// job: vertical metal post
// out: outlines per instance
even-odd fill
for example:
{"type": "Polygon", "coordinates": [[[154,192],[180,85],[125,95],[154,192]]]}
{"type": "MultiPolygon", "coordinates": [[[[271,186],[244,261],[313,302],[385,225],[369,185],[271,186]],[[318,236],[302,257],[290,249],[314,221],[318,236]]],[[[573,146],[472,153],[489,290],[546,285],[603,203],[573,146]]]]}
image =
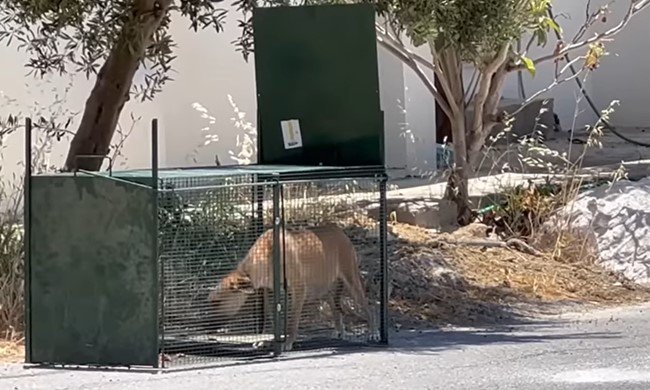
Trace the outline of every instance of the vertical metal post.
{"type": "MultiPolygon", "coordinates": [[[[288,298],[286,272],[287,269],[286,264],[286,234],[282,235],[281,247],[283,248],[281,256],[282,273],[282,277],[281,281],[282,285],[282,291],[283,293],[281,298],[283,307],[282,326],[282,330],[284,335],[286,335],[287,326],[288,322],[288,298]]],[[[285,213],[284,190],[284,186],[280,186],[280,197],[281,223],[280,225],[281,231],[285,232],[285,213]]]]}
{"type": "Polygon", "coordinates": [[[32,125],[31,118],[25,118],[25,168],[23,188],[24,196],[23,202],[24,256],[24,315],[25,343],[25,363],[31,363],[31,268],[31,259],[30,255],[31,239],[31,186],[32,164],[32,155],[31,151],[32,145],[32,125]]]}
{"type": "Polygon", "coordinates": [[[152,243],[152,247],[153,261],[158,272],[157,291],[154,292],[154,296],[158,297],[158,305],[153,305],[156,319],[154,332],[157,339],[155,355],[155,368],[165,368],[164,349],[164,318],[165,314],[164,309],[164,265],[159,262],[159,203],[158,182],[159,178],[158,165],[158,120],[154,118],[151,124],[151,163],[152,179],[151,183],[152,191],[153,230],[152,243]],[[163,358],[158,357],[163,355],[163,358]]]}
{"type": "Polygon", "coordinates": [[[387,177],[382,177],[379,182],[380,201],[379,210],[379,230],[380,256],[381,282],[380,291],[381,295],[380,304],[380,344],[388,344],[388,285],[389,281],[388,272],[387,234],[387,201],[386,197],[387,177]]]}
{"type": "MultiPolygon", "coordinates": [[[[254,201],[257,206],[256,210],[255,227],[255,231],[256,237],[260,236],[264,231],[264,197],[264,193],[266,186],[261,186],[257,185],[255,188],[255,192],[254,201]]],[[[266,183],[266,180],[262,179],[256,174],[255,177],[255,182],[258,183],[261,181],[266,183]]]]}
{"type": "MultiPolygon", "coordinates": [[[[260,178],[258,174],[253,174],[253,186],[251,187],[252,197],[252,202],[251,207],[252,217],[250,233],[257,237],[261,236],[264,232],[264,222],[263,211],[264,193],[266,186],[259,185],[262,180],[260,178]]],[[[265,305],[265,302],[268,306],[268,303],[263,295],[266,294],[263,290],[260,294],[260,301],[259,310],[260,320],[257,327],[259,335],[263,333],[266,321],[266,314],[268,309],[265,305]]]]}
{"type": "Polygon", "coordinates": [[[281,298],[281,240],[280,194],[280,183],[277,178],[273,185],[273,274],[273,317],[274,339],[274,355],[278,357],[281,353],[282,333],[280,325],[280,313],[282,310],[282,306],[280,302],[281,298]]]}

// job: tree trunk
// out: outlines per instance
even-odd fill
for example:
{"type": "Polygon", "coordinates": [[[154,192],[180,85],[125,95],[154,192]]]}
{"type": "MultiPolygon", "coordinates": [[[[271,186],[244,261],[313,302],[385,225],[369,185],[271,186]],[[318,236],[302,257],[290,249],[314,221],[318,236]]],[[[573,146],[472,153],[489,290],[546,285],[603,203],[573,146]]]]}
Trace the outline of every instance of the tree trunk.
{"type": "Polygon", "coordinates": [[[436,76],[440,77],[440,84],[444,91],[444,97],[449,103],[451,110],[450,122],[454,157],[454,164],[447,185],[445,198],[454,202],[457,208],[457,222],[463,226],[472,222],[472,210],[469,200],[468,182],[471,170],[468,157],[467,131],[465,114],[466,110],[465,95],[461,57],[451,48],[435,51],[435,45],[430,45],[433,57],[435,58],[438,71],[436,76]]]}
{"type": "Polygon", "coordinates": [[[64,171],[82,170],[97,171],[101,168],[104,159],[107,154],[124,105],[128,101],[133,79],[147,48],[152,42],[155,31],[159,28],[169,9],[172,0],[136,0],[133,5],[132,16],[125,24],[117,41],[97,75],[96,82],[86,102],[85,108],[80,125],[71,143],[65,164],[64,171]]]}
{"type": "Polygon", "coordinates": [[[451,119],[452,135],[455,141],[453,144],[454,158],[454,166],[448,180],[445,197],[455,203],[457,208],[457,222],[462,226],[470,224],[473,216],[471,204],[469,200],[469,187],[468,183],[470,174],[472,169],[469,163],[466,141],[466,120],[464,115],[454,115],[455,117],[451,119]]]}

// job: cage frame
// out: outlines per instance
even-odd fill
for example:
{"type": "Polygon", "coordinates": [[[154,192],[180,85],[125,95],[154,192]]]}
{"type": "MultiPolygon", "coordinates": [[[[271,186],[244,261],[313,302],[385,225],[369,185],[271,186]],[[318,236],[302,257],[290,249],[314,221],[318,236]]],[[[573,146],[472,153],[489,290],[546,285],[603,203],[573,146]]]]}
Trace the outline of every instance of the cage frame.
{"type": "MultiPolygon", "coordinates": [[[[271,185],[273,192],[273,232],[274,304],[279,304],[280,284],[280,229],[284,229],[284,219],[280,216],[283,184],[296,183],[325,179],[371,179],[377,181],[379,208],[378,222],[379,267],[381,274],[379,286],[379,321],[378,326],[379,340],[367,345],[389,346],[389,334],[388,289],[389,277],[387,245],[387,184],[388,176],[384,167],[314,167],[312,172],[302,173],[290,170],[290,166],[283,174],[278,172],[254,174],[255,184],[271,185]]],[[[33,357],[32,318],[32,258],[31,247],[34,243],[32,239],[32,181],[33,177],[32,154],[32,118],[25,118],[25,162],[23,218],[25,243],[24,287],[25,363],[29,365],[56,367],[84,366],[117,368],[122,367],[143,367],[139,365],[88,362],[84,363],[60,361],[51,362],[37,361],[33,357]]],[[[161,262],[158,212],[160,208],[161,179],[159,163],[158,119],[154,118],[151,122],[151,182],[147,189],[150,193],[153,213],[152,218],[154,237],[150,244],[156,270],[154,294],[157,298],[155,320],[152,331],[156,338],[156,350],[151,352],[156,358],[144,369],[171,370],[159,356],[164,352],[165,330],[161,323],[165,318],[164,294],[165,290],[165,270],[161,262]]],[[[263,357],[278,357],[283,355],[281,340],[282,330],[278,324],[279,311],[273,310],[273,331],[274,341],[272,354],[263,357]]],[[[106,178],[105,174],[81,170],[74,170],[73,177],[84,175],[106,178]]],[[[164,170],[205,169],[215,170],[223,167],[188,167],[166,168],[164,170]]],[[[108,177],[114,180],[128,181],[113,177],[112,163],[109,159],[108,177]]],[[[262,166],[253,165],[240,168],[254,171],[262,166]]],[[[102,156],[81,156],[85,158],[105,158],[102,156]]],[[[197,368],[205,367],[205,364],[200,364],[197,368]]],[[[264,212],[260,206],[257,212],[264,212]]]]}

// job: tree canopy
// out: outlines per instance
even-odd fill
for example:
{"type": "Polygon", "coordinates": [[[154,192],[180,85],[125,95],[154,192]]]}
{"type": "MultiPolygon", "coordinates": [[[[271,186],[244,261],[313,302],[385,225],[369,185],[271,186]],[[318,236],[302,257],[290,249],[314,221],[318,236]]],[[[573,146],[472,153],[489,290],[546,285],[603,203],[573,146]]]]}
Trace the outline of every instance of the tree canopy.
{"type": "Polygon", "coordinates": [[[555,22],[548,17],[547,10],[551,0],[444,0],[438,1],[416,0],[377,0],[377,10],[391,22],[399,31],[403,31],[417,47],[426,43],[435,43],[437,51],[450,47],[461,54],[464,61],[475,63],[491,59],[498,53],[504,43],[519,39],[526,31],[534,30],[541,42],[545,42],[545,33],[551,28],[557,28],[555,22]]]}

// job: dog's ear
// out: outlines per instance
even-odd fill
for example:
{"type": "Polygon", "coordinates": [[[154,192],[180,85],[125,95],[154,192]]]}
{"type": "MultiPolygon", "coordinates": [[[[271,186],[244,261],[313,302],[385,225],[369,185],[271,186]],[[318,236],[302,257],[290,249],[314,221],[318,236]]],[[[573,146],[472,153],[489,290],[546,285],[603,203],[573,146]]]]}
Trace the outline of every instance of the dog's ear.
{"type": "Polygon", "coordinates": [[[255,293],[255,289],[251,280],[248,276],[246,276],[242,275],[237,278],[233,284],[233,289],[246,294],[253,294],[255,293]]]}

